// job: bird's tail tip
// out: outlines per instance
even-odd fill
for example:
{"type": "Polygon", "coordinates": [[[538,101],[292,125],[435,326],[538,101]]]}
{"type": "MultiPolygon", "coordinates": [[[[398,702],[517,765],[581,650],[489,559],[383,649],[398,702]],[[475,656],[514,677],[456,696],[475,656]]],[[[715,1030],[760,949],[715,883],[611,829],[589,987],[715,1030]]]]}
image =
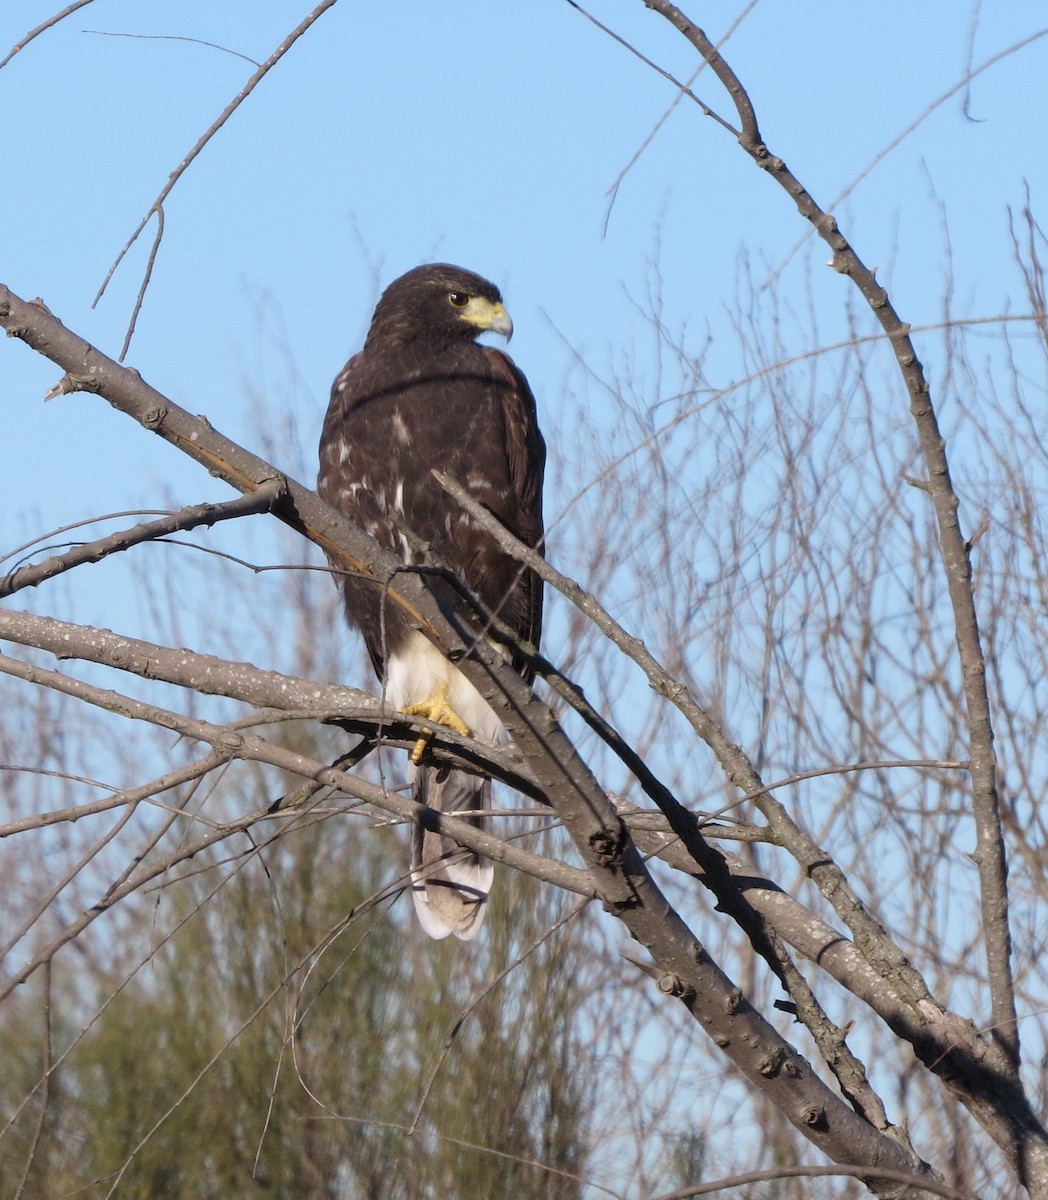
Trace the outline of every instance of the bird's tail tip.
{"type": "MultiPolygon", "coordinates": [[[[494,875],[494,867],[490,860],[460,846],[451,839],[417,825],[412,830],[411,863],[412,894],[416,913],[423,930],[432,938],[441,939],[453,935],[462,940],[471,940],[482,926],[487,910],[487,902],[494,875]]],[[[470,814],[488,807],[491,782],[456,771],[423,767],[418,774],[414,790],[416,800],[442,812],[468,819],[483,831],[489,827],[489,817],[470,814]]]]}
{"type": "Polygon", "coordinates": [[[425,933],[435,939],[443,939],[452,934],[463,941],[471,940],[480,930],[487,912],[487,902],[494,871],[488,863],[476,872],[473,883],[464,881],[452,882],[448,879],[429,874],[425,868],[412,871],[412,894],[416,915],[425,933]]]}

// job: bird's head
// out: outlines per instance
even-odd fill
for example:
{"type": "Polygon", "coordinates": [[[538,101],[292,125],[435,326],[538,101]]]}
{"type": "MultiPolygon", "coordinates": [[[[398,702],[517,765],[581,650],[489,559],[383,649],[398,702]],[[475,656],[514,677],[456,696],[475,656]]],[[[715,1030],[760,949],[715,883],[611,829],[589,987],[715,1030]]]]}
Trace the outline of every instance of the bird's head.
{"type": "Polygon", "coordinates": [[[412,269],[387,287],[376,308],[367,341],[391,340],[403,343],[431,343],[435,348],[461,341],[471,341],[484,332],[495,332],[509,339],[513,331],[512,322],[503,305],[501,294],[496,286],[473,272],[448,264],[429,264],[412,269]]]}

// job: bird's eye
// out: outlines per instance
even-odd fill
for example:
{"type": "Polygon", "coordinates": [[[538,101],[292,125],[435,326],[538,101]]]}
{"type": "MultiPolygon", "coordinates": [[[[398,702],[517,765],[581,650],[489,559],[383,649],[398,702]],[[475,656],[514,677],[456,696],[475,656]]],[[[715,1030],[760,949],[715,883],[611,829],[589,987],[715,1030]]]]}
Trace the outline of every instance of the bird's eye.
{"type": "Polygon", "coordinates": [[[466,307],[469,301],[470,297],[465,293],[453,291],[448,296],[449,301],[452,306],[460,309],[466,307]]]}

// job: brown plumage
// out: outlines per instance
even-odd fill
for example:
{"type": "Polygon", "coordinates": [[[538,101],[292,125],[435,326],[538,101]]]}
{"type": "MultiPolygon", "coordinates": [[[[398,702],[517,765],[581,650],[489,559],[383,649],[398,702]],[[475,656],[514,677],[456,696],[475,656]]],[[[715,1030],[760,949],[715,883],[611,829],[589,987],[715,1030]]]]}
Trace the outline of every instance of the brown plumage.
{"type": "MultiPolygon", "coordinates": [[[[415,538],[429,544],[439,559],[453,568],[474,594],[523,638],[537,645],[541,624],[541,581],[507,554],[446,494],[430,473],[435,467],[451,473],[520,540],[540,550],[542,539],[541,493],[545,448],[537,424],[534,398],[524,377],[505,353],[475,343],[479,333],[490,330],[509,336],[513,329],[495,286],[471,272],[442,263],[416,268],[390,284],[378,303],[363,350],[350,359],[334,384],[320,444],[319,493],[407,563],[422,562],[415,538]]],[[[469,731],[493,745],[504,735],[496,716],[466,680],[371,582],[349,577],[340,580],[348,618],[360,629],[389,704],[469,731]]],[[[480,926],[493,873],[490,862],[416,826],[412,840],[413,896],[422,925],[431,936],[471,938],[480,926]]],[[[413,782],[415,799],[446,812],[467,813],[489,808],[490,782],[459,772],[422,764],[413,782]]],[[[430,582],[441,604],[469,613],[452,587],[430,582]]],[[[515,667],[528,677],[527,665],[516,660],[515,667]]],[[[477,816],[474,823],[487,828],[487,818],[477,816]]]]}

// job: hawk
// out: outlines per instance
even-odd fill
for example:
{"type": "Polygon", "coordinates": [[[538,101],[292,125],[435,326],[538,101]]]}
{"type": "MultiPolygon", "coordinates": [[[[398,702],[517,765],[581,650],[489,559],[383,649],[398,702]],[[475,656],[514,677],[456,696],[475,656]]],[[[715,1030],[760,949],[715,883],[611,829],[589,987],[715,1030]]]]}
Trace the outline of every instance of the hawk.
{"type": "MultiPolygon", "coordinates": [[[[543,535],[541,491],[546,454],[533,395],[524,376],[506,354],[475,342],[487,331],[510,338],[513,327],[496,286],[474,273],[445,263],[416,267],[391,283],[379,300],[362,350],[352,357],[335,380],[320,442],[319,494],[407,564],[424,562],[419,543],[426,543],[484,605],[527,642],[538,644],[542,612],[541,580],[509,555],[443,490],[431,474],[436,467],[451,474],[519,540],[540,551],[543,535]]],[[[339,579],[347,617],[361,632],[388,701],[398,709],[495,745],[506,735],[492,708],[375,581],[347,574],[339,579]]],[[[422,928],[433,937],[473,938],[483,921],[494,868],[488,860],[416,825],[412,831],[411,862],[412,894],[422,928]]],[[[484,830],[490,805],[491,781],[423,762],[425,734],[412,752],[414,799],[442,812],[464,815],[484,830]]],[[[426,583],[442,606],[476,622],[468,606],[454,588],[430,575],[426,583]]],[[[513,666],[530,682],[528,664],[515,656],[513,666]]]]}

